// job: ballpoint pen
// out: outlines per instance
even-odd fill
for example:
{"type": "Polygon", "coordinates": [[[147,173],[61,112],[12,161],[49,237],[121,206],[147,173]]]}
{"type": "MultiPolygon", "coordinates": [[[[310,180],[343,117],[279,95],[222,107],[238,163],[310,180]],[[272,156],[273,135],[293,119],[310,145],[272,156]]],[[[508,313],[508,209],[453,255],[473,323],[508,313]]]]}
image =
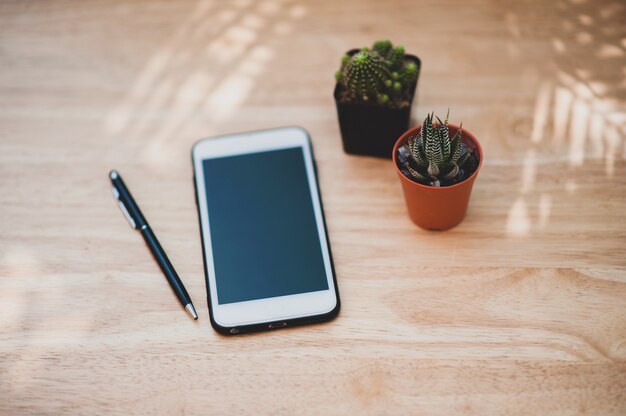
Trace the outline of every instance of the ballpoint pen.
{"type": "Polygon", "coordinates": [[[122,212],[129,222],[132,227],[140,231],[147,245],[180,302],[195,321],[199,318],[187,291],[151,228],[137,205],[118,172],[113,170],[108,173],[113,186],[112,192],[118,203],[122,212]]]}

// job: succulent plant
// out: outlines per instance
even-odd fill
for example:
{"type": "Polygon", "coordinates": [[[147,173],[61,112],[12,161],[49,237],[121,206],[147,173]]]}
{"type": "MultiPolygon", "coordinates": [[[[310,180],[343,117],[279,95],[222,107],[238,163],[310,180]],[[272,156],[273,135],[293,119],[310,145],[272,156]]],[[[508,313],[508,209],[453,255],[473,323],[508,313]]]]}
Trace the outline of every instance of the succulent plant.
{"type": "Polygon", "coordinates": [[[402,46],[394,47],[389,40],[379,40],[374,43],[371,49],[364,48],[352,55],[343,55],[341,63],[341,68],[335,75],[338,82],[346,88],[348,100],[366,102],[397,108],[409,105],[412,84],[417,80],[418,68],[414,62],[405,62],[405,52],[402,46]]]}
{"type": "Polygon", "coordinates": [[[461,173],[471,154],[462,142],[462,124],[454,136],[450,139],[448,126],[449,110],[444,122],[432,113],[428,114],[423,123],[418,135],[410,138],[405,146],[406,152],[410,156],[402,163],[413,179],[420,183],[435,186],[453,183],[461,173]],[[438,123],[433,123],[436,117],[438,123]]]}

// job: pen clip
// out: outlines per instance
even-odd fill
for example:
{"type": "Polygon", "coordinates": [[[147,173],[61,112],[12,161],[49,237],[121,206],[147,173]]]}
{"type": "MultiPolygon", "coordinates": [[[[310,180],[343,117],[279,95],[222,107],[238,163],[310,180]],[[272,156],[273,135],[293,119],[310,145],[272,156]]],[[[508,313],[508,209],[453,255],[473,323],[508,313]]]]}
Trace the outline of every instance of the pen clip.
{"type": "Polygon", "coordinates": [[[133,229],[134,229],[138,228],[134,220],[129,213],[127,209],[119,197],[119,193],[116,188],[112,188],[112,192],[114,196],[118,202],[120,208],[123,214],[126,218],[130,224],[133,229]]]}

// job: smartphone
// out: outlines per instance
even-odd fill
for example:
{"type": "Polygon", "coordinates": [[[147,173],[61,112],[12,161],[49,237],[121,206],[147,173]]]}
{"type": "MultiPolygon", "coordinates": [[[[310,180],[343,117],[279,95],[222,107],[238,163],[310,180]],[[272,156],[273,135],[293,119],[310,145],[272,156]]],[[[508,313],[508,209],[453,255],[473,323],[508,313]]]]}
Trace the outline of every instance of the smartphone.
{"type": "Polygon", "coordinates": [[[203,254],[209,312],[212,326],[221,334],[232,335],[331,320],[339,313],[340,301],[318,184],[311,143],[308,133],[300,127],[281,128],[220,136],[200,140],[192,148],[192,159],[203,254]]]}

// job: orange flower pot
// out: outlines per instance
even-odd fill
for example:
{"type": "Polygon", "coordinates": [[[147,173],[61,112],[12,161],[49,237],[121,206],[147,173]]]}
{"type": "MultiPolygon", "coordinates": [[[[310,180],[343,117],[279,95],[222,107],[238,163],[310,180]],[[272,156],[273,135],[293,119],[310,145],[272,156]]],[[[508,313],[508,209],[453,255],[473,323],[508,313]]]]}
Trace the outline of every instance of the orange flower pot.
{"type": "MultiPolygon", "coordinates": [[[[462,133],[462,141],[468,150],[476,154],[478,158],[478,165],[470,177],[459,183],[444,187],[432,187],[415,182],[404,175],[400,170],[397,163],[397,149],[406,143],[409,137],[414,136],[421,130],[421,124],[403,134],[395,143],[392,156],[393,164],[400,179],[410,219],[419,227],[429,230],[446,230],[454,227],[462,221],[466,212],[474,182],[482,165],[483,155],[481,146],[477,139],[471,133],[464,129],[462,133]]],[[[460,127],[449,124],[450,137],[454,136],[460,127]]]]}

